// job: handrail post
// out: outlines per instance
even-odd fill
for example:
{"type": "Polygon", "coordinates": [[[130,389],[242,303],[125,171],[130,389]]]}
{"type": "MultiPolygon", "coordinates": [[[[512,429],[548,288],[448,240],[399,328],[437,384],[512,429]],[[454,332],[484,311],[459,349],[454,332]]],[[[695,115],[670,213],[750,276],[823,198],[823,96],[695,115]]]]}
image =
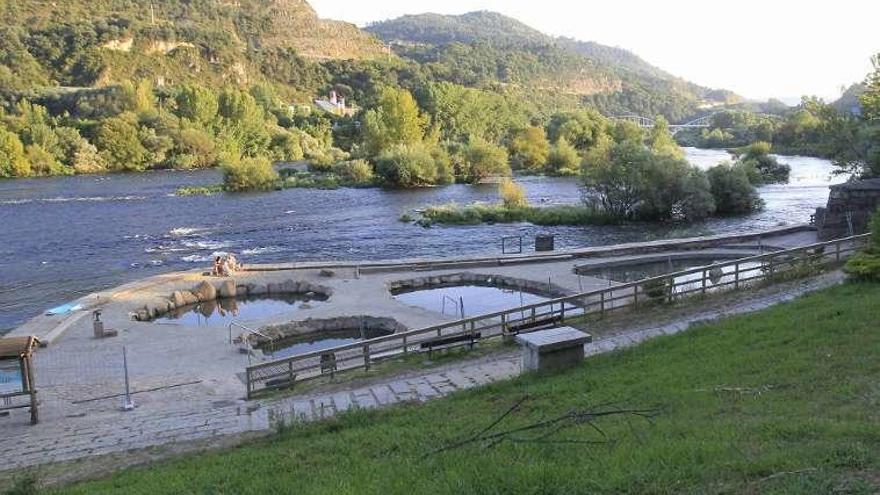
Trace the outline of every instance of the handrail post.
{"type": "Polygon", "coordinates": [[[252,397],[253,391],[253,386],[251,376],[251,371],[249,367],[246,367],[246,396],[249,401],[252,397]]]}
{"type": "Polygon", "coordinates": [[[369,344],[365,344],[364,346],[363,344],[363,352],[364,358],[365,370],[368,371],[370,370],[370,360],[371,362],[370,353],[370,346],[369,344]]]}
{"type": "Polygon", "coordinates": [[[502,313],[501,318],[501,326],[502,334],[506,334],[507,332],[507,315],[502,313]]]}
{"type": "Polygon", "coordinates": [[[702,288],[701,290],[702,294],[705,294],[707,290],[707,270],[703,269],[702,271],[701,284],[702,288]]]}
{"type": "Polygon", "coordinates": [[[836,250],[836,261],[840,263],[841,257],[841,244],[839,240],[835,242],[836,250]]]}
{"type": "Polygon", "coordinates": [[[735,265],[735,289],[739,289],[740,269],[740,265],[738,261],[735,265]]]}
{"type": "Polygon", "coordinates": [[[604,316],[605,310],[605,301],[606,297],[605,296],[606,292],[604,289],[600,294],[600,316],[604,316]]]}
{"type": "Polygon", "coordinates": [[[403,344],[403,351],[405,355],[408,353],[407,336],[406,332],[405,334],[404,332],[402,336],[403,344]]]}
{"type": "Polygon", "coordinates": [[[633,288],[633,303],[634,307],[638,307],[638,289],[639,285],[634,283],[633,288]]]}

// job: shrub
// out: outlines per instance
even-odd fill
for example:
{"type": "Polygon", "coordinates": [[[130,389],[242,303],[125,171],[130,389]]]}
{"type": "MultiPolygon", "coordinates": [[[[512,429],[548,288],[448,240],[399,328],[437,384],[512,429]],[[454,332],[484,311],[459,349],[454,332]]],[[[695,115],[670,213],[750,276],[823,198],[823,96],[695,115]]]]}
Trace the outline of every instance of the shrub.
{"type": "Polygon", "coordinates": [[[215,166],[217,162],[216,145],[212,136],[205,132],[197,129],[184,129],[179,132],[175,141],[176,155],[172,160],[172,166],[175,168],[189,169],[194,168],[206,168],[215,166]]]}
{"type": "Polygon", "coordinates": [[[547,161],[547,168],[550,173],[558,175],[575,175],[579,172],[580,158],[577,151],[564,137],[560,137],[550,151],[547,161]]]}
{"type": "Polygon", "coordinates": [[[770,155],[771,145],[766,142],[756,142],[742,150],[744,153],[738,164],[744,167],[749,177],[750,182],[755,185],[779,183],[788,183],[791,169],[789,165],[779,163],[776,158],[770,155]]]}
{"type": "Polygon", "coordinates": [[[273,157],[276,161],[298,161],[304,159],[304,152],[299,135],[286,131],[276,133],[273,137],[271,145],[273,157]]]}
{"type": "Polygon", "coordinates": [[[510,209],[515,208],[523,208],[528,206],[528,201],[526,197],[524,188],[519,184],[516,183],[509,179],[505,179],[499,183],[498,189],[499,195],[502,201],[502,205],[506,208],[510,209]]]}
{"type": "Polygon", "coordinates": [[[871,233],[867,247],[861,252],[851,257],[847,262],[844,268],[845,272],[857,279],[880,281],[880,208],[873,215],[869,223],[869,229],[871,233]]]}
{"type": "Polygon", "coordinates": [[[508,161],[508,156],[505,149],[490,143],[484,140],[475,138],[463,149],[461,170],[463,179],[469,183],[478,183],[491,176],[511,176],[511,170],[508,161]]]}
{"type": "Polygon", "coordinates": [[[550,152],[550,148],[543,129],[539,127],[529,127],[518,133],[511,143],[511,150],[512,158],[518,169],[525,169],[531,171],[540,171],[546,164],[550,152]]]}
{"type": "Polygon", "coordinates": [[[714,199],[717,213],[723,215],[744,214],[759,210],[763,207],[763,203],[754,187],[749,180],[747,171],[741,166],[722,163],[708,170],[707,174],[710,182],[712,195],[714,199]]]}
{"type": "Polygon", "coordinates": [[[24,147],[17,135],[13,133],[0,128],[0,177],[25,177],[31,175],[31,167],[25,154],[24,147]]]}
{"type": "Polygon", "coordinates": [[[237,192],[252,191],[262,191],[277,188],[279,176],[268,159],[263,157],[246,157],[235,159],[229,159],[223,164],[224,178],[224,190],[237,192]]]}
{"type": "Polygon", "coordinates": [[[422,144],[414,144],[412,145],[396,145],[381,153],[376,159],[376,172],[384,184],[395,187],[415,187],[432,185],[438,183],[438,178],[442,178],[443,170],[437,166],[437,161],[429,148],[422,144]]]}
{"type": "Polygon", "coordinates": [[[366,160],[353,160],[340,162],[332,166],[332,172],[339,177],[346,183],[358,185],[364,185],[371,184],[375,178],[375,174],[372,167],[366,160]]]}

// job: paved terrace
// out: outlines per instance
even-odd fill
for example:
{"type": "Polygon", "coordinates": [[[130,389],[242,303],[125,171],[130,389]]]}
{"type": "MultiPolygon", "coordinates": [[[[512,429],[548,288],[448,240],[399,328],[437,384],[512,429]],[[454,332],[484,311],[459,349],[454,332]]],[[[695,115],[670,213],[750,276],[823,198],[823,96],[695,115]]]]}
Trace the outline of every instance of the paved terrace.
{"type": "MultiPolygon", "coordinates": [[[[232,435],[269,433],[278,420],[320,418],[351,407],[376,407],[408,400],[423,400],[519,374],[518,360],[510,353],[457,363],[433,370],[404,374],[367,386],[249,402],[244,400],[245,387],[240,377],[249,359],[230,344],[227,326],[218,323],[188,326],[172,322],[136,322],[129,316],[145,306],[166,300],[174,290],[189,290],[205,279],[217,284],[223,280],[194,271],[162,275],[79,299],[84,309],[65,316],[39,316],[14,331],[11,335],[36,335],[49,345],[36,353],[37,384],[41,406],[41,424],[30,427],[26,410],[0,418],[0,471],[144,449],[169,444],[167,452],[191,448],[196,440],[222,444],[232,435]],[[123,386],[122,347],[126,346],[135,411],[120,411],[123,386]],[[99,340],[92,338],[91,310],[101,309],[106,327],[120,331],[117,337],[99,340]]],[[[305,263],[254,267],[235,276],[236,285],[282,283],[293,280],[326,287],[333,293],[329,301],[285,315],[242,323],[252,328],[288,321],[362,315],[391,317],[411,330],[447,321],[442,315],[397,302],[387,289],[392,282],[462,272],[505,277],[545,284],[549,276],[554,292],[573,293],[609,286],[613,281],[574,275],[574,266],[677,257],[697,251],[702,255],[723,257],[756,255],[758,249],[789,248],[816,242],[815,232],[803,226],[746,236],[725,236],[631,244],[533,255],[447,260],[424,260],[355,264],[305,263]],[[332,278],[320,275],[322,269],[334,270],[332,278]]],[[[588,356],[688,327],[686,320],[665,328],[634,330],[587,345],[588,356]]],[[[757,309],[812,288],[807,288],[784,292],[744,305],[741,310],[757,309]]],[[[708,317],[716,317],[724,313],[712,310],[708,317]]],[[[130,459],[148,459],[148,453],[130,459]]]]}

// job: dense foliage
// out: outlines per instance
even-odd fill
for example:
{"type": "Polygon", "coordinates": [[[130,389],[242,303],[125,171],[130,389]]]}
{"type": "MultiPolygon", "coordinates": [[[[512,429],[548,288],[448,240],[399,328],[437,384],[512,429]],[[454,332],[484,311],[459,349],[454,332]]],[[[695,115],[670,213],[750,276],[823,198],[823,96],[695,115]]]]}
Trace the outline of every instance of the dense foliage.
{"type": "Polygon", "coordinates": [[[867,247],[862,251],[851,257],[847,262],[845,266],[845,271],[854,277],[865,280],[880,281],[880,208],[872,217],[869,223],[869,230],[871,234],[867,247]]]}

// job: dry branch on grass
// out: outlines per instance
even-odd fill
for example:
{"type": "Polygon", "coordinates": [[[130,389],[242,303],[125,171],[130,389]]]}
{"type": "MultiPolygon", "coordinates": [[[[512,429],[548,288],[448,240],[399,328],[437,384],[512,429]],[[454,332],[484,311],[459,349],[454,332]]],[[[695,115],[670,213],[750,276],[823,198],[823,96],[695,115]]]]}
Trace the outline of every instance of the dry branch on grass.
{"type": "Polygon", "coordinates": [[[519,443],[589,444],[604,444],[612,441],[596,422],[597,419],[613,416],[635,416],[649,420],[660,413],[658,408],[607,409],[600,405],[595,409],[573,410],[552,418],[511,428],[502,431],[492,432],[496,427],[519,410],[521,405],[528,400],[530,396],[523,396],[487,426],[475,433],[463,439],[428,452],[425,457],[475,444],[483,444],[484,448],[492,448],[504,442],[519,443]],[[600,436],[602,440],[586,440],[570,438],[557,438],[564,431],[581,426],[588,426],[600,436]]]}

